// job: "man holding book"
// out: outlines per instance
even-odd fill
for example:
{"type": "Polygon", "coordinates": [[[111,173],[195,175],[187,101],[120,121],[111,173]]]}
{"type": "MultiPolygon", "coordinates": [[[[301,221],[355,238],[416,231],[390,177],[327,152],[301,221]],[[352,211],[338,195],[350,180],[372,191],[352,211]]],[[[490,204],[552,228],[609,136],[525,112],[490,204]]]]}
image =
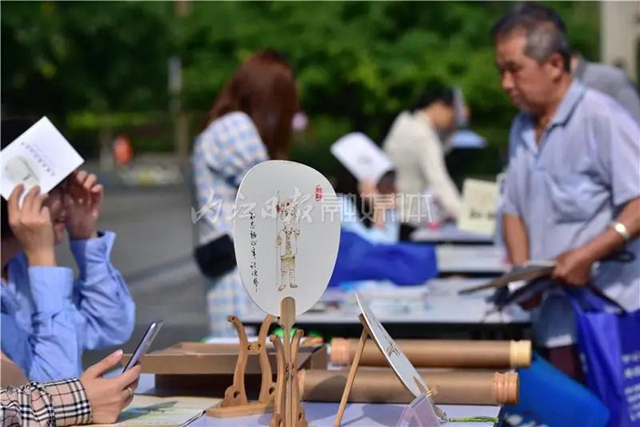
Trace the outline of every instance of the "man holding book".
{"type": "MultiPolygon", "coordinates": [[[[510,159],[503,204],[503,227],[506,246],[512,263],[517,266],[529,260],[555,260],[557,264],[552,276],[556,283],[571,287],[582,287],[590,282],[629,311],[640,309],[640,200],[640,127],[626,110],[606,95],[587,88],[571,76],[571,50],[566,37],[564,23],[556,13],[542,5],[525,3],[517,5],[495,25],[493,32],[496,48],[496,64],[499,70],[503,89],[521,112],[514,120],[510,133],[510,159]],[[633,258],[632,263],[603,262],[622,248],[633,258]]],[[[537,343],[542,346],[551,362],[570,376],[580,379],[582,374],[576,346],[575,328],[571,305],[561,287],[544,293],[540,306],[534,312],[534,330],[537,343]]]]}

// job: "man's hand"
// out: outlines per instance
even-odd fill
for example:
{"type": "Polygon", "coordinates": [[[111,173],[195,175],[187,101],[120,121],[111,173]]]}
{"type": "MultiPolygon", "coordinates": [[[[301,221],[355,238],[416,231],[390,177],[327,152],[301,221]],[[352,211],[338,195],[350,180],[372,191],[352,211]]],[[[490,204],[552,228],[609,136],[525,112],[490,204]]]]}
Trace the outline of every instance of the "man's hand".
{"type": "Polygon", "coordinates": [[[554,279],[564,284],[577,287],[586,285],[591,277],[591,267],[595,261],[585,249],[581,248],[577,248],[565,252],[556,257],[555,260],[558,264],[554,270],[552,276],[554,279]]]}
{"type": "Polygon", "coordinates": [[[53,226],[49,209],[43,203],[47,196],[41,195],[39,186],[32,187],[24,198],[22,206],[19,206],[19,201],[25,187],[20,183],[12,192],[7,203],[9,224],[26,255],[30,266],[55,266],[55,240],[53,226]]]}
{"type": "Polygon", "coordinates": [[[97,178],[95,174],[88,174],[84,169],[73,173],[69,179],[68,188],[64,200],[64,204],[67,211],[67,230],[72,240],[83,240],[98,237],[96,226],[99,214],[104,191],[103,186],[97,183],[97,178]]]}

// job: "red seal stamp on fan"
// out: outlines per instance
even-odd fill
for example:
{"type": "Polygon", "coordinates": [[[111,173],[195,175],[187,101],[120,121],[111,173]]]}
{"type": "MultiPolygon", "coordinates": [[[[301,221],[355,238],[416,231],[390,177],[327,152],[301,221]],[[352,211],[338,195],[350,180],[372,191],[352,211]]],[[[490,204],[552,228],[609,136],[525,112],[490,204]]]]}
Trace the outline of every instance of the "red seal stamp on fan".
{"type": "Polygon", "coordinates": [[[315,200],[318,202],[322,200],[323,196],[323,188],[319,185],[316,186],[315,195],[315,200]]]}

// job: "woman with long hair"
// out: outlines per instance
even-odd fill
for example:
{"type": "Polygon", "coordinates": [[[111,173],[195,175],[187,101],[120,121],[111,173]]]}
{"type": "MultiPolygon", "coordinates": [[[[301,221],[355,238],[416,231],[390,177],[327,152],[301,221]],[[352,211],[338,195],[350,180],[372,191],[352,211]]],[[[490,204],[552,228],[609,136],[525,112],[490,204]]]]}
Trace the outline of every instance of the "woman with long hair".
{"type": "Polygon", "coordinates": [[[276,51],[266,50],[254,54],[243,63],[225,85],[204,118],[201,130],[195,141],[192,162],[197,198],[198,209],[193,211],[193,221],[197,222],[199,244],[195,251],[196,260],[201,270],[209,279],[207,298],[210,332],[212,336],[224,336],[235,333],[226,319],[229,314],[241,316],[250,305],[249,297],[244,288],[236,265],[232,237],[232,222],[237,189],[244,176],[253,166],[270,159],[287,159],[291,138],[293,117],[298,110],[298,98],[294,71],[286,59],[276,51]]]}

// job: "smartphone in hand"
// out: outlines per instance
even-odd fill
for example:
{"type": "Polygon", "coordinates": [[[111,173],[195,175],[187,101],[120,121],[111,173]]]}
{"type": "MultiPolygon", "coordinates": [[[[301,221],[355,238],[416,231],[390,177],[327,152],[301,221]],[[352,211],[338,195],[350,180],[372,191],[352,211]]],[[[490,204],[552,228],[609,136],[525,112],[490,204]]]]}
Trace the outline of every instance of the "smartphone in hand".
{"type": "Polygon", "coordinates": [[[137,364],[140,363],[143,357],[147,352],[163,325],[163,322],[159,321],[151,323],[137,347],[131,358],[125,367],[123,372],[125,372],[133,367],[137,364]]]}

